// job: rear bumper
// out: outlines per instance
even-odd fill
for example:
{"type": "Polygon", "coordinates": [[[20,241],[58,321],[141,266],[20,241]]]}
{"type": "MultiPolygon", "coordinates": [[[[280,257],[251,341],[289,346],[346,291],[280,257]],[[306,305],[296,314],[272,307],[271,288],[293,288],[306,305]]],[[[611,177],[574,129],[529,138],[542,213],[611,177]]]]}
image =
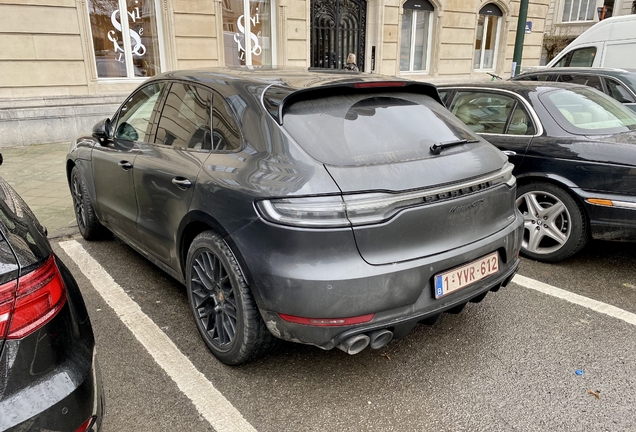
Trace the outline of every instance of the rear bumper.
{"type": "Polygon", "coordinates": [[[93,355],[93,359],[87,374],[81,382],[75,382],[75,372],[69,372],[64,366],[49,373],[34,385],[23,389],[0,402],[0,410],[2,414],[0,422],[0,430],[14,431],[37,430],[48,430],[75,431],[89,419],[93,419],[91,425],[86,431],[96,432],[100,429],[104,410],[104,398],[100,370],[96,359],[93,355]],[[59,400],[60,395],[67,394],[59,400]]]}
{"type": "Polygon", "coordinates": [[[232,235],[231,240],[239,252],[242,265],[255,296],[265,323],[272,334],[286,340],[315,345],[325,349],[331,349],[339,344],[344,338],[376,329],[390,328],[396,337],[402,336],[418,322],[455,308],[492,290],[497,289],[512,278],[519,265],[518,253],[521,246],[522,232],[522,217],[516,212],[515,220],[499,232],[479,241],[435,255],[410,261],[383,265],[370,265],[360,257],[350,230],[313,231],[284,228],[258,221],[232,235]],[[433,289],[433,276],[437,274],[485,256],[494,251],[499,252],[501,270],[497,273],[440,299],[435,299],[433,289]],[[281,319],[278,313],[311,318],[339,318],[375,314],[371,322],[351,326],[323,327],[291,323],[281,319]]]}

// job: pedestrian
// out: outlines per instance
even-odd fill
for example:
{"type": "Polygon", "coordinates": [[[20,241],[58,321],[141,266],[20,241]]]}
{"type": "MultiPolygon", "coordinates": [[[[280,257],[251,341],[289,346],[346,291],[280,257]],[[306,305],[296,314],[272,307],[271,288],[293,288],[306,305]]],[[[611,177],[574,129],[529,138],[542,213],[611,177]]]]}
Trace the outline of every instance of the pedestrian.
{"type": "Polygon", "coordinates": [[[356,55],[353,53],[349,53],[348,55],[346,64],[343,69],[345,70],[359,72],[359,68],[356,64],[356,55]]]}

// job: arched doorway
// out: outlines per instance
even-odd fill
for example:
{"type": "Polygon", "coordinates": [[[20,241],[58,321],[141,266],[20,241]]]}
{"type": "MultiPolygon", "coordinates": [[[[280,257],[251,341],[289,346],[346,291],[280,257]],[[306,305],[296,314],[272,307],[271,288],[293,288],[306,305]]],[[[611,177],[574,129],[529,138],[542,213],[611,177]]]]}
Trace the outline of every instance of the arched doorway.
{"type": "Polygon", "coordinates": [[[364,70],[366,23],[366,0],[311,0],[311,65],[316,68],[333,69],[342,69],[346,62],[347,54],[352,53],[356,54],[357,64],[360,70],[364,70]]]}

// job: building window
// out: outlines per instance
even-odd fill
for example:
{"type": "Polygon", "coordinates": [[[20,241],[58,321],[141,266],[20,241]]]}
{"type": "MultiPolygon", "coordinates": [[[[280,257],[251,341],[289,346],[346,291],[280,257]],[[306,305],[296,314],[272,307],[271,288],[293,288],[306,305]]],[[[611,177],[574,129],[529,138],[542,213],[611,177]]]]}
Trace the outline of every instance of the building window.
{"type": "Polygon", "coordinates": [[[267,65],[272,65],[275,57],[275,48],[274,31],[275,25],[274,0],[223,0],[223,30],[225,61],[226,65],[231,66],[252,65],[256,66],[267,65]],[[244,11],[248,11],[247,18],[244,11]]]}
{"type": "Polygon", "coordinates": [[[430,62],[430,51],[432,31],[432,24],[434,8],[428,0],[409,0],[404,3],[403,8],[400,51],[400,72],[421,71],[428,71],[430,62]]]}
{"type": "Polygon", "coordinates": [[[496,52],[499,45],[500,30],[503,14],[500,8],[493,4],[488,4],[480,10],[478,20],[474,57],[474,69],[479,70],[493,70],[496,64],[496,52]]]}
{"type": "Polygon", "coordinates": [[[156,15],[155,0],[87,0],[98,79],[99,78],[129,78],[153,76],[161,72],[160,39],[160,18],[156,15]],[[126,10],[125,15],[119,12],[126,10]]]}
{"type": "Polygon", "coordinates": [[[590,21],[594,19],[594,15],[596,8],[596,0],[564,0],[563,3],[564,7],[563,8],[562,22],[586,21],[590,21]]]}

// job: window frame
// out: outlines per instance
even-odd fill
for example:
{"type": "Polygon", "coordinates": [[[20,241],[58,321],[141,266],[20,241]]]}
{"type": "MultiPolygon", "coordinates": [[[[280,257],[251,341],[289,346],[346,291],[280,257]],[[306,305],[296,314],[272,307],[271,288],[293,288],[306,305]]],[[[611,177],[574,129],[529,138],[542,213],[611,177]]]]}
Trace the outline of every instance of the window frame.
{"type": "MultiPolygon", "coordinates": [[[[100,77],[97,68],[97,58],[95,54],[95,50],[89,5],[89,1],[84,1],[87,21],[88,34],[90,41],[90,56],[92,60],[91,70],[99,83],[139,83],[153,77],[152,76],[140,77],[135,76],[134,71],[132,52],[132,47],[130,41],[130,29],[128,19],[121,21],[122,30],[121,35],[124,46],[124,52],[126,63],[126,77],[100,77]]],[[[161,0],[148,0],[154,3],[157,32],[157,40],[159,52],[159,64],[161,73],[167,71],[166,62],[166,51],[164,37],[163,21],[161,0]]],[[[117,0],[121,17],[121,10],[128,10],[126,0],[117,0]]]]}
{"type": "MultiPolygon", "coordinates": [[[[404,9],[404,6],[407,2],[402,3],[402,12],[401,20],[403,20],[404,12],[407,10],[413,10],[413,16],[411,24],[410,42],[409,49],[409,69],[404,71],[400,70],[400,63],[398,60],[398,72],[401,74],[430,74],[431,55],[433,32],[435,8],[433,4],[429,2],[433,8],[433,10],[420,10],[409,8],[404,9]],[[417,31],[416,20],[418,13],[429,13],[428,22],[428,31],[426,49],[426,55],[425,68],[414,70],[415,54],[415,39],[417,31]]],[[[402,42],[400,39],[398,50],[401,50],[402,46],[402,42]]]]}
{"type": "MultiPolygon", "coordinates": [[[[493,15],[486,15],[481,13],[477,16],[484,16],[484,22],[482,38],[482,42],[480,52],[480,59],[479,68],[474,68],[474,58],[473,61],[473,70],[479,72],[486,72],[495,71],[497,66],[498,54],[503,16],[493,15]],[[489,21],[492,16],[497,16],[497,25],[493,57],[493,66],[490,68],[484,68],[485,39],[485,35],[487,30],[489,21]]],[[[477,40],[477,33],[475,33],[475,37],[474,44],[477,40]]],[[[473,48],[473,52],[475,51],[473,48]]]]}
{"type": "Polygon", "coordinates": [[[561,4],[562,4],[560,16],[561,19],[560,23],[581,23],[592,22],[596,21],[595,19],[596,5],[596,0],[580,0],[578,10],[576,14],[577,19],[572,20],[572,14],[573,10],[570,6],[569,20],[564,20],[564,16],[566,2],[570,1],[571,7],[574,0],[562,0],[561,4]],[[595,6],[592,14],[592,18],[590,19],[579,20],[578,17],[581,11],[581,7],[584,1],[587,1],[587,7],[589,8],[590,3],[593,3],[595,6]]]}
{"type": "Polygon", "coordinates": [[[520,105],[525,111],[534,128],[534,134],[522,135],[512,135],[504,133],[503,134],[493,133],[476,132],[479,136],[483,135],[505,137],[516,137],[533,138],[541,136],[544,134],[544,128],[535,110],[525,98],[521,97],[516,93],[510,90],[474,87],[467,86],[469,87],[443,87],[442,89],[449,91],[449,95],[447,95],[446,105],[449,110],[453,103],[459,92],[467,91],[483,93],[491,93],[497,95],[504,95],[511,98],[517,102],[515,106],[513,106],[507,120],[506,129],[507,131],[508,124],[514,112],[514,108],[520,105]]]}

